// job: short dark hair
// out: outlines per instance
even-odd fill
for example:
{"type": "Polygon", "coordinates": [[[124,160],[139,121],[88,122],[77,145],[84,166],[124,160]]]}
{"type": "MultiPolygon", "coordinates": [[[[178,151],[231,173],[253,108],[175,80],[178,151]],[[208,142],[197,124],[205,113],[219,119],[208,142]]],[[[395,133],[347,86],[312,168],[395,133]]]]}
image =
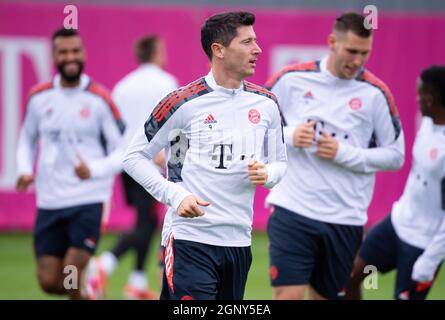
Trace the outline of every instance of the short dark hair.
{"type": "Polygon", "coordinates": [[[230,45],[231,41],[237,36],[237,28],[240,26],[252,26],[255,22],[255,18],[254,14],[247,12],[227,12],[215,15],[214,15],[207,19],[201,28],[201,43],[204,50],[209,59],[212,60],[212,54],[211,45],[214,43],[219,43],[226,47],[230,45]]]}
{"type": "Polygon", "coordinates": [[[75,29],[72,29],[60,28],[53,33],[52,37],[52,41],[59,37],[65,37],[80,36],[79,32],[75,29]]]}
{"type": "Polygon", "coordinates": [[[160,40],[159,36],[155,35],[148,35],[142,37],[137,40],[135,47],[135,53],[136,57],[140,63],[144,63],[152,61],[155,55],[157,49],[156,46],[157,42],[160,40]]]}
{"type": "Polygon", "coordinates": [[[372,34],[372,28],[366,28],[364,24],[365,16],[361,14],[354,12],[346,12],[336,18],[334,25],[333,30],[338,32],[345,33],[348,31],[350,31],[359,36],[363,38],[369,38],[372,34]]]}
{"type": "Polygon", "coordinates": [[[434,103],[439,104],[445,108],[445,66],[434,65],[423,70],[420,77],[421,78],[424,89],[429,92],[433,95],[434,103]]]}

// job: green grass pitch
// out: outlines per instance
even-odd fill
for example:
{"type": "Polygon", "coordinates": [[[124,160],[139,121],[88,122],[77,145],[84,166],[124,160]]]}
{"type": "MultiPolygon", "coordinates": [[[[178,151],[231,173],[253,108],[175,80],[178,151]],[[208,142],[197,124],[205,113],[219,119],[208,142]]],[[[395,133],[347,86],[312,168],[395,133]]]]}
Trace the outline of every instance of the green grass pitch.
{"type": "MultiPolygon", "coordinates": [[[[59,297],[47,295],[39,289],[35,275],[35,263],[32,248],[32,236],[28,233],[0,233],[0,299],[60,299],[59,297]]],[[[245,299],[271,299],[271,289],[268,278],[268,267],[267,236],[263,233],[254,233],[253,238],[253,261],[246,288],[245,299]]],[[[128,253],[122,260],[114,273],[109,280],[108,299],[123,299],[122,292],[133,264],[134,258],[133,253],[128,253]]],[[[378,289],[372,289],[364,290],[364,299],[391,299],[395,273],[378,276],[378,289]]],[[[159,239],[158,234],[151,249],[149,263],[147,268],[149,275],[150,287],[154,290],[159,291],[158,249],[159,239]]],[[[429,299],[445,299],[445,273],[442,269],[429,295],[429,299]]],[[[105,234],[101,239],[98,252],[101,252],[111,247],[116,239],[117,234],[105,234]]]]}

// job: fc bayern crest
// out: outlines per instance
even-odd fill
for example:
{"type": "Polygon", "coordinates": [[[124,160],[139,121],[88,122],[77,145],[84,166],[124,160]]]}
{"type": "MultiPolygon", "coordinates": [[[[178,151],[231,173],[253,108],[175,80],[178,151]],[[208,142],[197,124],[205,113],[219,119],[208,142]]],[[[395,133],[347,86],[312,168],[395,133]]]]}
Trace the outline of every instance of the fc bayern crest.
{"type": "Polygon", "coordinates": [[[254,124],[258,124],[260,122],[261,118],[260,112],[255,109],[250,109],[248,113],[248,117],[251,123],[252,122],[254,124]]]}
{"type": "Polygon", "coordinates": [[[87,107],[83,107],[80,111],[79,113],[82,118],[86,119],[90,117],[91,113],[90,109],[87,107]]]}
{"type": "Polygon", "coordinates": [[[436,148],[432,148],[430,151],[430,159],[432,160],[436,160],[438,156],[438,149],[436,148]]]}
{"type": "Polygon", "coordinates": [[[356,97],[354,98],[352,98],[349,102],[349,106],[352,110],[356,111],[360,109],[362,107],[362,103],[361,99],[360,99],[356,97]]]}

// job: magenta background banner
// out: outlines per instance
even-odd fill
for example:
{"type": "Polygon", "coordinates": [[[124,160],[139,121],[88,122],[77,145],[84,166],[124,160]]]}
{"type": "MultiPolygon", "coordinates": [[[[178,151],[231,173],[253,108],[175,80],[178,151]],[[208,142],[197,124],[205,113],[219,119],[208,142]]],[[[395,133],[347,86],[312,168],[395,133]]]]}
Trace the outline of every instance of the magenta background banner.
{"type": "MultiPolygon", "coordinates": [[[[15,143],[22,118],[27,93],[33,84],[48,79],[53,73],[49,37],[55,29],[62,26],[65,15],[61,4],[24,4],[0,3],[0,219],[0,230],[30,229],[34,223],[35,209],[33,193],[19,194],[14,191],[15,170],[14,163],[15,143]]],[[[165,38],[168,50],[168,70],[177,77],[181,86],[207,73],[209,65],[200,44],[200,26],[209,15],[234,8],[122,6],[98,5],[78,5],[79,29],[83,37],[87,53],[86,72],[95,79],[111,89],[117,81],[136,66],[133,56],[132,46],[136,37],[149,33],[157,33],[165,38]]],[[[401,194],[411,163],[411,147],[415,136],[417,107],[415,97],[415,79],[422,69],[434,63],[444,65],[445,49],[445,17],[432,14],[400,14],[392,12],[379,14],[378,29],[375,33],[373,53],[367,67],[389,85],[395,97],[405,133],[407,155],[404,167],[398,172],[378,175],[374,197],[369,212],[369,224],[374,223],[388,213],[392,204],[401,194]]],[[[248,80],[262,85],[273,71],[284,64],[318,56],[326,51],[326,39],[334,19],[340,12],[336,11],[326,12],[243,8],[254,12],[257,17],[255,29],[263,53],[260,58],[255,76],[248,80]]],[[[118,179],[112,203],[110,229],[125,228],[130,224],[133,218],[125,204],[120,182],[118,179]]],[[[265,229],[268,213],[263,204],[266,191],[261,188],[256,196],[254,228],[265,229]]]]}

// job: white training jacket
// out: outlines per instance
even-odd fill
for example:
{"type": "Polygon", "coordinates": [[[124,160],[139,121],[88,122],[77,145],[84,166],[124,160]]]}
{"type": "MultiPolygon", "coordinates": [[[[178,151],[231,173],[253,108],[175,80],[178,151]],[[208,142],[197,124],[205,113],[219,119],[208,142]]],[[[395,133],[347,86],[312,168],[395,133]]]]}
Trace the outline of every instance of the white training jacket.
{"type": "Polygon", "coordinates": [[[119,109],[126,127],[124,141],[128,144],[135,133],[146,121],[158,101],[168,93],[178,88],[177,82],[175,78],[155,64],[149,63],[144,63],[121,79],[115,86],[112,92],[112,97],[119,109]]]}
{"type": "Polygon", "coordinates": [[[440,262],[445,258],[445,125],[435,125],[429,117],[424,117],[413,147],[413,164],[402,196],[392,207],[391,220],[397,235],[403,241],[415,247],[425,250],[418,260],[421,267],[417,272],[430,274],[431,279],[440,262]]]}
{"type": "Polygon", "coordinates": [[[402,166],[404,159],[404,139],[394,100],[387,86],[368,71],[362,69],[354,80],[341,79],[331,74],[326,67],[327,57],[319,61],[288,66],[271,78],[266,85],[277,97],[286,125],[284,129],[285,140],[288,145],[288,169],[286,175],[276,187],[272,190],[267,199],[268,204],[280,206],[311,219],[330,223],[361,226],[367,222],[367,211],[374,188],[375,172],[385,170],[397,170],[402,166]],[[292,139],[296,127],[310,120],[316,121],[316,140],[320,137],[322,131],[334,136],[339,145],[337,154],[333,161],[322,159],[316,155],[316,141],[311,148],[295,148],[292,139]]]}
{"type": "Polygon", "coordinates": [[[245,80],[239,89],[228,89],[217,86],[211,71],[207,76],[196,81],[169,94],[159,102],[143,128],[137,132],[128,149],[124,162],[124,169],[149,192],[158,200],[170,206],[165,219],[162,242],[165,246],[167,236],[172,233],[175,239],[188,240],[212,245],[241,247],[250,245],[253,213],[253,201],[255,186],[250,183],[247,172],[247,164],[250,159],[262,160],[267,163],[268,177],[266,187],[272,188],[282,177],[286,168],[286,151],[282,133],[280,112],[274,96],[268,91],[245,80]],[[204,209],[205,215],[195,218],[183,218],[176,214],[176,210],[184,198],[192,194],[197,195],[211,203],[204,209]],[[167,148],[168,163],[167,168],[168,180],[163,178],[150,161],[162,148],[167,148]]]}
{"type": "Polygon", "coordinates": [[[52,81],[35,86],[32,90],[27,106],[24,123],[20,133],[17,152],[17,161],[18,175],[32,175],[37,147],[38,151],[36,178],[37,207],[44,209],[57,209],[80,205],[107,201],[110,197],[114,175],[119,171],[121,158],[116,156],[113,152],[121,141],[124,128],[119,112],[105,89],[98,84],[90,80],[88,76],[83,73],[79,86],[74,88],[65,88],[60,86],[60,75],[56,75],[52,81]],[[86,163],[91,172],[92,177],[87,180],[81,180],[75,173],[75,167],[79,162],[80,157],[86,163]]]}

